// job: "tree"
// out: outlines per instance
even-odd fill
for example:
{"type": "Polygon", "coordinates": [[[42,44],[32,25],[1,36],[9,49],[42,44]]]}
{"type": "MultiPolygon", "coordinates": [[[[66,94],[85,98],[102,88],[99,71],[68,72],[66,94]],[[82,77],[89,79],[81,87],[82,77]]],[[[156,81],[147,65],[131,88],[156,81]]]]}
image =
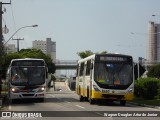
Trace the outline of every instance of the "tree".
{"type": "Polygon", "coordinates": [[[99,53],[98,51],[96,54],[107,54],[109,52],[105,51],[103,51],[99,53]]]}
{"type": "Polygon", "coordinates": [[[44,59],[48,67],[48,72],[51,73],[55,73],[56,68],[54,63],[52,63],[52,60],[50,56],[44,54],[41,50],[35,49],[23,49],[21,50],[17,53],[10,53],[5,55],[3,59],[4,59],[4,61],[3,65],[5,70],[6,70],[10,63],[12,59],[25,58],[35,58],[44,59]]]}
{"type": "Polygon", "coordinates": [[[160,64],[156,64],[158,65],[151,66],[148,71],[148,75],[147,73],[148,77],[151,77],[160,78],[160,64]]]}
{"type": "Polygon", "coordinates": [[[80,58],[84,58],[89,56],[93,54],[95,54],[90,50],[85,50],[87,51],[77,52],[78,56],[80,56],[80,58]]]}
{"type": "Polygon", "coordinates": [[[107,52],[108,51],[103,51],[99,53],[100,52],[95,53],[90,50],[85,50],[87,51],[77,52],[78,56],[80,56],[80,58],[84,58],[94,54],[106,54],[107,52]]]}

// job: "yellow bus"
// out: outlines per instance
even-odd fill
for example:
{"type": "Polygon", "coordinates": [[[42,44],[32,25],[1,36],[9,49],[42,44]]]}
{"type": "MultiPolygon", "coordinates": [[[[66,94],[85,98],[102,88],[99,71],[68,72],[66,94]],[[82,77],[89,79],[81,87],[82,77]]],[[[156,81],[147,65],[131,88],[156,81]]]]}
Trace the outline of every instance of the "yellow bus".
{"type": "Polygon", "coordinates": [[[120,105],[125,105],[127,100],[132,100],[134,96],[134,68],[132,56],[119,54],[95,54],[78,61],[77,73],[76,80],[76,92],[79,96],[81,101],[85,100],[83,99],[88,99],[90,103],[91,104],[95,103],[96,100],[100,100],[102,99],[112,101],[120,101],[120,105]]]}

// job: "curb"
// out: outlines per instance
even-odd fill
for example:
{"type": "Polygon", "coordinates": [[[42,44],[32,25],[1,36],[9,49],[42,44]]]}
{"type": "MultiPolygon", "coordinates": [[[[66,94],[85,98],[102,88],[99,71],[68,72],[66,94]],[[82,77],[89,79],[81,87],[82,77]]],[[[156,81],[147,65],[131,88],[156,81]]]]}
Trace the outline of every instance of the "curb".
{"type": "Polygon", "coordinates": [[[132,102],[126,102],[129,104],[140,106],[144,107],[155,108],[160,110],[160,107],[158,106],[151,105],[143,104],[132,102]]]}

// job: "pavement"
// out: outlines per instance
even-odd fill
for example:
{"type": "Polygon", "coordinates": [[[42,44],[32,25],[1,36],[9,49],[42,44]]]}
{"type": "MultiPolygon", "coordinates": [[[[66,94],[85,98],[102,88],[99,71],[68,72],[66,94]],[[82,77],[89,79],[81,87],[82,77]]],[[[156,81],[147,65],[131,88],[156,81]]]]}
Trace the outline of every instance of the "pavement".
{"type": "MultiPolygon", "coordinates": [[[[70,87],[69,86],[67,81],[63,82],[56,82],[55,87],[56,85],[56,89],[62,89],[64,91],[71,91],[70,87]]],[[[133,105],[145,107],[154,108],[160,110],[160,106],[156,106],[152,105],[142,104],[129,101],[127,101],[128,104],[132,104],[133,105]]],[[[3,102],[2,98],[1,100],[0,98],[0,109],[1,109],[3,102]]],[[[51,90],[52,92],[55,90],[51,90]]],[[[52,89],[53,89],[53,88],[52,87],[52,89]]]]}
{"type": "MultiPolygon", "coordinates": [[[[146,107],[158,109],[160,110],[160,106],[149,105],[145,104],[136,103],[136,102],[127,101],[128,104],[130,104],[138,106],[146,107]]],[[[68,90],[72,91],[69,86],[69,84],[67,80],[66,79],[65,84],[68,89],[68,90]]]]}
{"type": "Polygon", "coordinates": [[[138,106],[146,107],[158,109],[160,110],[160,106],[156,106],[152,105],[142,104],[133,102],[127,101],[128,104],[130,104],[138,106]]]}

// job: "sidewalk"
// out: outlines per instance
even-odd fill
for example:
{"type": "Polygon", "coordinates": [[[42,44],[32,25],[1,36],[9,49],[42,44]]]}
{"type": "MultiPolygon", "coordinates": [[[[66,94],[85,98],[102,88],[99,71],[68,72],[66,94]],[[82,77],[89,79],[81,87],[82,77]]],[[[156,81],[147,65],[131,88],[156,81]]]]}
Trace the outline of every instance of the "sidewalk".
{"type": "Polygon", "coordinates": [[[160,106],[156,106],[152,105],[142,104],[134,102],[127,101],[128,104],[136,105],[139,106],[152,108],[159,109],[160,111],[160,106]]]}

